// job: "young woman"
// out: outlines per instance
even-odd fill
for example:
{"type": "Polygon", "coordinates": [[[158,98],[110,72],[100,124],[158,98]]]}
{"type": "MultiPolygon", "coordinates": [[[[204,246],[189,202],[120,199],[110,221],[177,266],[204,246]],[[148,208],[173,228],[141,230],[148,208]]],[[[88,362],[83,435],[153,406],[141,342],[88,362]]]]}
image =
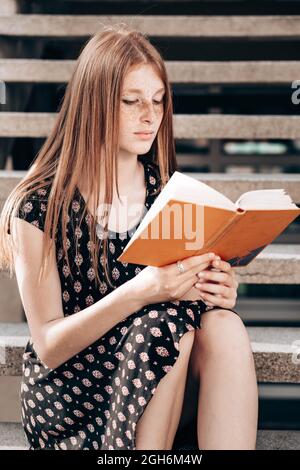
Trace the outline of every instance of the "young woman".
{"type": "Polygon", "coordinates": [[[255,449],[257,423],[257,384],[250,341],[240,316],[233,309],[238,285],[230,265],[209,253],[190,257],[160,268],[118,262],[117,258],[172,173],[177,168],[172,127],[172,96],[163,59],[144,35],[125,27],[108,27],[87,42],[78,60],[53,129],[27,174],[11,193],[1,214],[1,267],[14,268],[31,335],[23,355],[23,377],[20,394],[22,410],[22,421],[31,449],[171,449],[177,429],[190,421],[198,413],[198,441],[200,449],[255,449]],[[201,288],[196,287],[200,271],[205,276],[201,288]]]}

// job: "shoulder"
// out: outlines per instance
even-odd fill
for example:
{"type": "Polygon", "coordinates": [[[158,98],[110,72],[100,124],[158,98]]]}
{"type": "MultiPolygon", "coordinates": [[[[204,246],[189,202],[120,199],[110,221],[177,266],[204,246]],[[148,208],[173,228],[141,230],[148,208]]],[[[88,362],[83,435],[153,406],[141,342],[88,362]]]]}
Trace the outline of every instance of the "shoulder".
{"type": "MultiPolygon", "coordinates": [[[[49,196],[51,189],[51,183],[48,181],[43,181],[41,186],[37,189],[28,188],[27,192],[20,198],[16,212],[15,217],[22,219],[35,226],[40,230],[44,231],[45,222],[48,202],[49,196]]],[[[7,232],[10,233],[10,228],[7,232]]]]}

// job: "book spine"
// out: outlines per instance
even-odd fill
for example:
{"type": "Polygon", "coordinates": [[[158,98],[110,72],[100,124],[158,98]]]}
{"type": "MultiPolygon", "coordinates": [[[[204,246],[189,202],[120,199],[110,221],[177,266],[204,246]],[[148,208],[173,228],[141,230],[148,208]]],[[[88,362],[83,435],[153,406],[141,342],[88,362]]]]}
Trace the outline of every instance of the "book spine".
{"type": "Polygon", "coordinates": [[[217,243],[230,229],[233,225],[237,223],[245,213],[246,211],[240,208],[238,208],[236,213],[231,217],[225,227],[221,227],[209,241],[205,243],[205,249],[209,251],[211,247],[217,243]]]}

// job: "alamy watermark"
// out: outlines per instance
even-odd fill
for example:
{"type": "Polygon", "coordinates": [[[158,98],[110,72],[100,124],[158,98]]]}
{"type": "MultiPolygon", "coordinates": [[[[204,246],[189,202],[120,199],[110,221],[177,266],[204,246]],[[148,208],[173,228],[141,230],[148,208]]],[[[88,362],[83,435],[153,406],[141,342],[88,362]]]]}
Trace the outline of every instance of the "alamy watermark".
{"type": "Polygon", "coordinates": [[[292,360],[293,364],[300,365],[300,340],[295,340],[292,344],[292,351],[293,349],[292,360]]]}
{"type": "Polygon", "coordinates": [[[0,80],[0,104],[6,104],[6,85],[4,81],[0,80]]]}
{"type": "Polygon", "coordinates": [[[2,341],[0,337],[0,365],[5,365],[6,363],[6,346],[4,341],[3,339],[2,341]]]}
{"type": "Polygon", "coordinates": [[[291,88],[296,90],[293,93],[292,91],[291,99],[293,104],[295,105],[299,105],[300,103],[300,80],[294,80],[291,85],[291,88]]]}
{"type": "MultiPolygon", "coordinates": [[[[145,230],[141,231],[140,239],[163,240],[185,240],[185,250],[199,250],[203,248],[204,244],[204,218],[205,206],[199,205],[188,202],[180,202],[170,201],[149,223],[145,224],[145,230]]],[[[115,227],[119,228],[119,221],[121,226],[126,226],[129,233],[134,232],[137,226],[142,223],[147,211],[145,205],[143,208],[143,214],[138,223],[135,227],[128,230],[129,224],[129,215],[133,216],[141,213],[141,204],[131,204],[127,209],[127,197],[122,197],[122,211],[117,211],[113,205],[105,204],[100,204],[100,209],[104,215],[100,218],[101,222],[98,222],[97,235],[101,240],[109,235],[104,232],[103,220],[107,224],[110,232],[111,230],[111,224],[115,227]],[[109,217],[109,223],[106,221],[109,217]],[[109,211],[107,209],[111,206],[109,211]]],[[[121,233],[112,231],[110,238],[116,237],[116,233],[121,233]]],[[[123,231],[124,235],[126,236],[127,231],[123,231]]]]}

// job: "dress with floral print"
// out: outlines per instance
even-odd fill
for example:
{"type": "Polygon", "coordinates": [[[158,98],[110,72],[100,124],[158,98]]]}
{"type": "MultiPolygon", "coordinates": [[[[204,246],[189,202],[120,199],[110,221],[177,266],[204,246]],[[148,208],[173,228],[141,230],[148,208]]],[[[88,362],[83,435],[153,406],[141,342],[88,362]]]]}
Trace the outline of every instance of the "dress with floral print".
{"type": "MultiPolygon", "coordinates": [[[[23,356],[22,369],[22,379],[20,392],[22,424],[29,443],[29,449],[92,449],[97,450],[136,449],[135,434],[136,426],[160,381],[173,367],[179,355],[179,341],[187,331],[201,328],[201,313],[208,309],[203,301],[189,301],[185,300],[150,304],[128,316],[96,341],[55,369],[48,368],[40,359],[35,350],[32,338],[28,340],[23,356]]],[[[79,227],[80,214],[86,204],[77,186],[67,219],[67,232],[70,263],[73,276],[73,281],[62,250],[61,237],[56,238],[56,259],[60,278],[64,317],[83,311],[113,290],[105,281],[103,270],[103,254],[100,252],[99,274],[101,281],[100,287],[95,287],[95,274],[91,262],[91,245],[88,222],[91,215],[88,211],[79,227]],[[72,250],[74,237],[78,238],[79,245],[77,255],[72,250]]],[[[129,232],[119,233],[109,231],[109,265],[116,287],[137,275],[145,266],[116,261],[141,221],[129,232]]],[[[21,207],[18,216],[43,231],[49,191],[49,187],[37,190],[28,197],[21,207]]],[[[150,208],[158,194],[159,172],[158,167],[148,156],[137,156],[144,166],[146,189],[145,212],[150,208]]],[[[101,238],[101,225],[97,234],[101,238]]]]}

